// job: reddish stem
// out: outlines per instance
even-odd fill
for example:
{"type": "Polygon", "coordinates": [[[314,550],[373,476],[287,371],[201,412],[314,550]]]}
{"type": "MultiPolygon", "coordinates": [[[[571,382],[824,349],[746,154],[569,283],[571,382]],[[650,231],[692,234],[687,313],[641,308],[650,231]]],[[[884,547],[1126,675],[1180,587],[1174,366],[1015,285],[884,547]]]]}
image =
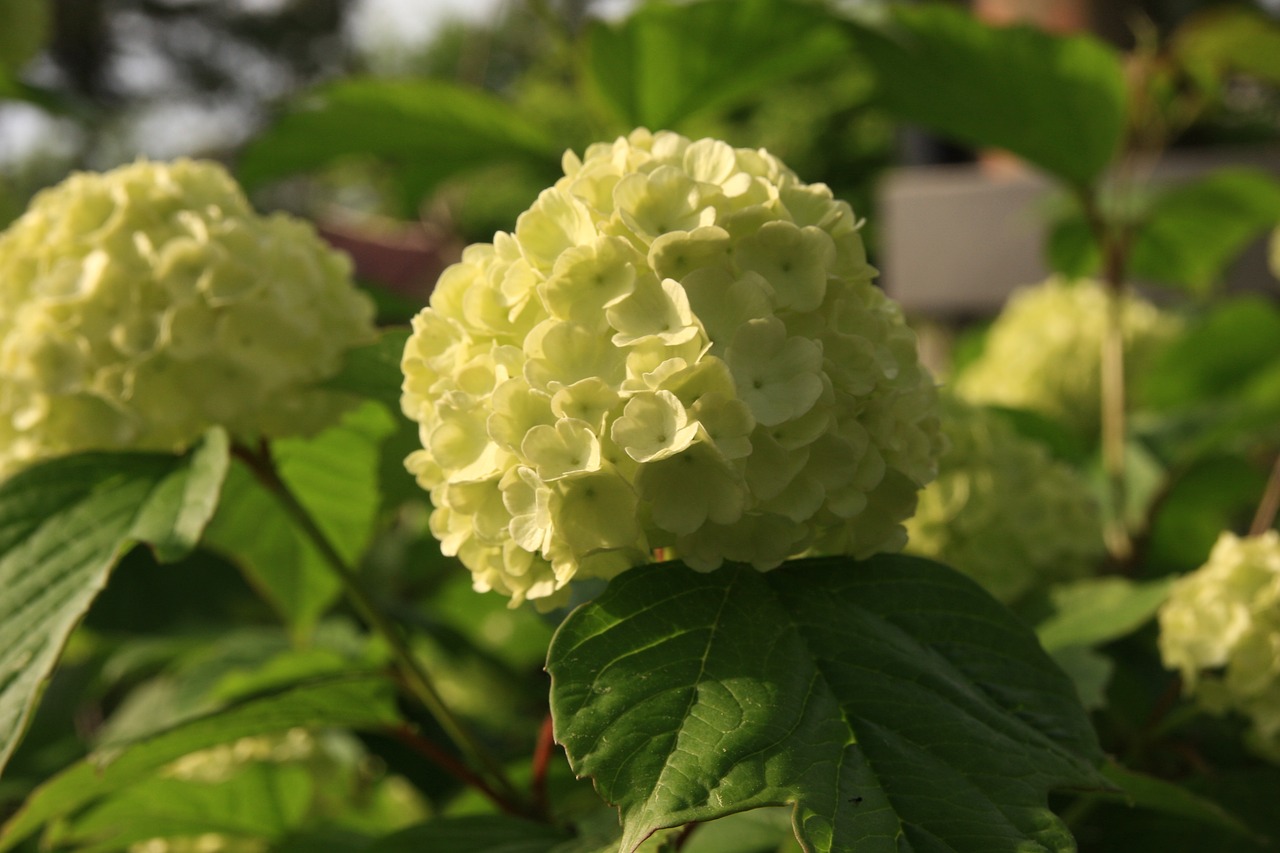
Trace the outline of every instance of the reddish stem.
{"type": "Polygon", "coordinates": [[[538,813],[545,815],[549,813],[549,804],[547,786],[547,778],[551,760],[555,746],[552,716],[548,713],[542,723],[532,759],[531,790],[534,807],[538,813]]]}
{"type": "Polygon", "coordinates": [[[425,758],[438,766],[451,776],[466,786],[473,787],[482,793],[503,811],[513,816],[528,817],[527,811],[518,804],[510,801],[497,792],[483,779],[435,743],[422,735],[406,724],[389,728],[390,734],[425,758]]]}

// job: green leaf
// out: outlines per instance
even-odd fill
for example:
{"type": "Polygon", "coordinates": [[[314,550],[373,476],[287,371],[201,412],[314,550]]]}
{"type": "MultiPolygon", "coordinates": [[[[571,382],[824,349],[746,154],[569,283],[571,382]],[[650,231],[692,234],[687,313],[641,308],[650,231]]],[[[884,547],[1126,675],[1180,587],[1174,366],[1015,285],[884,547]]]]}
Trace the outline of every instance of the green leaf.
{"type": "Polygon", "coordinates": [[[1197,293],[1208,293],[1221,283],[1225,273],[1246,247],[1280,223],[1280,182],[1263,170],[1247,168],[1221,169],[1205,177],[1166,191],[1154,200],[1133,244],[1130,270],[1134,277],[1188,288],[1197,293]]]}
{"type": "Polygon", "coordinates": [[[971,145],[1004,148],[1075,186],[1088,185],[1108,167],[1125,130],[1126,101],[1125,82],[1118,54],[1089,36],[1056,36],[1028,26],[993,27],[947,5],[930,4],[894,6],[888,26],[851,25],[858,46],[869,61],[878,79],[878,100],[900,119],[920,124],[971,145]]]}
{"type": "Polygon", "coordinates": [[[280,732],[296,727],[312,728],[335,727],[373,728],[393,725],[399,721],[391,683],[379,676],[324,680],[256,698],[126,745],[96,751],[38,787],[14,816],[0,830],[0,851],[9,850],[53,818],[72,814],[97,800],[153,774],[157,769],[186,754],[247,736],[280,732]]]}
{"type": "Polygon", "coordinates": [[[437,819],[405,829],[379,840],[366,849],[366,853],[420,853],[424,851],[448,851],[452,853],[547,853],[570,837],[559,828],[501,815],[478,815],[437,819]]]}
{"type": "MultiPolygon", "coordinates": [[[[313,545],[297,528],[273,495],[261,486],[245,466],[235,465],[228,476],[223,502],[208,531],[206,542],[240,564],[250,579],[299,635],[306,635],[340,593],[340,584],[313,545]]],[[[354,564],[369,541],[380,502],[379,480],[380,442],[394,430],[395,422],[382,406],[369,402],[347,414],[339,424],[312,438],[290,438],[274,442],[271,449],[281,476],[348,562],[354,564]]]]}
{"type": "Polygon", "coordinates": [[[1153,617],[1167,595],[1171,578],[1147,582],[1135,582],[1121,577],[1100,577],[1056,586],[1047,593],[1053,614],[1037,624],[1035,630],[1043,647],[1050,652],[1073,646],[1093,646],[1124,637],[1140,627],[1153,617]]]}
{"type": "Polygon", "coordinates": [[[508,104],[484,92],[438,81],[347,79],[311,93],[246,148],[237,166],[241,182],[252,188],[276,179],[321,168],[350,155],[372,156],[395,167],[410,196],[421,197],[445,179],[488,165],[515,161],[550,168],[557,164],[560,152],[542,130],[519,116],[508,104]]]}
{"type": "Polygon", "coordinates": [[[955,851],[1074,850],[1070,833],[1045,805],[1049,789],[1105,784],[1093,768],[1101,753],[1069,680],[1051,663],[1027,627],[970,581],[948,568],[919,558],[884,554],[860,563],[841,557],[801,560],[765,574],[739,564],[701,575],[675,563],[639,568],[616,577],[601,597],[571,613],[553,639],[549,657],[556,739],[564,745],[576,774],[592,776],[602,797],[620,807],[624,829],[621,852],[630,853],[653,831],[767,805],[795,805],[794,827],[810,851],[927,849],[955,851]]]}
{"type": "Polygon", "coordinates": [[[168,476],[158,484],[135,520],[132,532],[134,538],[151,545],[159,563],[171,563],[186,557],[198,544],[206,526],[215,513],[229,462],[229,440],[224,430],[216,428],[207,432],[202,442],[192,452],[189,466],[168,476]]]}
{"type": "Polygon", "coordinates": [[[1238,5],[1215,8],[1188,19],[1173,37],[1171,55],[1195,77],[1213,82],[1220,81],[1230,73],[1243,73],[1274,85],[1280,85],[1280,24],[1257,9],[1238,5]]]}
{"type": "Polygon", "coordinates": [[[349,351],[342,371],[325,383],[326,387],[380,402],[391,412],[400,411],[401,385],[404,377],[400,366],[410,331],[406,326],[381,330],[377,342],[349,351]]]}
{"type": "Polygon", "coordinates": [[[152,838],[199,836],[207,833],[269,839],[281,837],[304,817],[310,804],[314,786],[311,772],[303,766],[250,763],[223,780],[213,783],[161,777],[146,779],[111,796],[100,805],[94,807],[65,831],[56,832],[50,840],[62,847],[70,845],[79,853],[112,853],[152,838]]]}
{"type": "Polygon", "coordinates": [[[1107,703],[1106,689],[1115,668],[1113,663],[1109,657],[1087,646],[1065,646],[1050,651],[1051,658],[1074,683],[1081,705],[1088,710],[1097,710],[1105,707],[1107,703]]]}
{"type": "Polygon", "coordinates": [[[1121,789],[1123,797],[1133,805],[1182,818],[1187,818],[1218,826],[1242,835],[1257,836],[1250,828],[1220,805],[1176,784],[1126,768],[1113,762],[1108,762],[1102,769],[1103,775],[1121,789]]]}
{"type": "Polygon", "coordinates": [[[646,3],[620,23],[593,22],[586,36],[586,79],[589,86],[610,108],[625,129],[644,125],[652,130],[671,129],[690,117],[757,97],[761,90],[798,75],[827,67],[848,53],[848,43],[832,19],[815,5],[773,0],[710,0],[694,4],[646,3]]]}
{"type": "Polygon", "coordinates": [[[54,668],[64,644],[108,579],[119,558],[137,541],[151,541],[160,555],[171,559],[190,549],[213,510],[227,465],[226,437],[215,431],[187,457],[156,454],[83,454],[37,464],[0,483],[0,771],[8,761],[23,733],[47,677],[54,668]]]}

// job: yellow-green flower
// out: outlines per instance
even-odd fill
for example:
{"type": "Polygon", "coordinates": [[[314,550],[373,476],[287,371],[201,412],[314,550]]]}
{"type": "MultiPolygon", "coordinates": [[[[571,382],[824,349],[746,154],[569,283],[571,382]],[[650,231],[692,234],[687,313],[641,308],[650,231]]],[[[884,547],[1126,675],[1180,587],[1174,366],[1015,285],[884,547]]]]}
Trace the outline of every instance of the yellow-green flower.
{"type": "Polygon", "coordinates": [[[181,450],[212,425],[223,425],[241,439],[315,431],[327,425],[342,408],[342,397],[315,387],[340,369],[345,351],[372,338],[372,304],[351,285],[349,260],[324,245],[309,225],[284,215],[260,216],[253,211],[233,179],[217,164],[184,160],[171,163],[140,162],[102,174],[79,173],[35,197],[27,212],[0,235],[0,476],[36,459],[93,449],[181,450]]]}
{"type": "Polygon", "coordinates": [[[989,410],[948,398],[943,407],[943,433],[949,444],[940,461],[938,478],[922,492],[916,515],[907,521],[908,551],[945,562],[973,577],[999,599],[1008,603],[1045,584],[1087,575],[1103,555],[1099,510],[1086,482],[1075,470],[1053,459],[1042,445],[1019,435],[1003,417],[989,410]]]}
{"type": "MultiPolygon", "coordinates": [[[[1108,320],[1108,296],[1101,284],[1091,280],[1072,281],[1056,278],[1015,292],[991,327],[980,357],[961,373],[954,388],[958,396],[971,402],[1036,410],[1068,424],[1085,437],[1095,437],[1100,427],[1101,353],[1108,320]]],[[[1127,372],[1133,374],[1154,349],[1178,331],[1176,321],[1136,295],[1122,299],[1122,320],[1127,372]]]]}
{"type": "Polygon", "coordinates": [[[474,587],[549,606],[564,600],[573,578],[610,577],[667,549],[697,569],[712,570],[728,559],[770,569],[790,557],[810,552],[864,555],[901,547],[918,489],[933,477],[940,443],[933,382],[918,362],[914,337],[896,308],[874,285],[853,211],[822,185],[806,185],[769,153],[640,129],[625,138],[564,157],[564,176],[490,244],[472,246],[441,278],[404,351],[403,411],[419,423],[423,447],[406,461],[435,504],[432,526],[446,553],[458,556],[474,573],[474,587]]]}
{"type": "Polygon", "coordinates": [[[1280,762],[1280,534],[1273,530],[1256,537],[1240,538],[1227,531],[1220,536],[1205,565],[1177,580],[1159,614],[1159,648],[1166,667],[1180,671],[1185,694],[1195,696],[1202,706],[1214,713],[1239,712],[1252,722],[1250,737],[1257,750],[1280,762]]]}

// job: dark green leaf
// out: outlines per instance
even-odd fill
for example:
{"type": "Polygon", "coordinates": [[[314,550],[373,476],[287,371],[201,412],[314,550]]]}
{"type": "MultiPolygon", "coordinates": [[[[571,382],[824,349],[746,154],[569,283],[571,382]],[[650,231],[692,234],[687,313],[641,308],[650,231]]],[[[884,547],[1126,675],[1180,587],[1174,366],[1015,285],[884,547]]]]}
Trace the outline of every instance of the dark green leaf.
{"type": "Polygon", "coordinates": [[[673,563],[634,569],[613,580],[603,596],[572,613],[557,632],[549,656],[556,735],[578,774],[592,776],[601,795],[621,808],[624,830],[621,851],[630,853],[654,830],[768,805],[795,805],[795,829],[811,851],[923,849],[961,851],[1074,850],[1070,833],[1045,805],[1049,789],[1104,784],[1092,766],[1102,757],[1070,681],[1052,664],[1027,628],[968,579],[929,560],[883,554],[861,563],[842,557],[802,560],[766,574],[739,565],[702,575],[673,563]]]}
{"type": "Polygon", "coordinates": [[[799,74],[830,66],[847,52],[847,42],[830,17],[816,5],[773,0],[712,0],[688,4],[646,3],[619,24],[595,22],[586,35],[586,76],[589,85],[610,107],[625,130],[640,125],[654,130],[671,129],[690,117],[709,110],[728,107],[757,96],[761,90],[799,74]]]}
{"type": "Polygon", "coordinates": [[[1267,473],[1264,467],[1237,456],[1210,455],[1199,459],[1182,473],[1161,501],[1152,522],[1146,552],[1148,565],[1173,573],[1194,569],[1206,562],[1213,545],[1224,530],[1244,530],[1250,522],[1265,488],[1267,473]]]}
{"type": "Polygon", "coordinates": [[[1231,264],[1248,245],[1280,224],[1280,183],[1268,173],[1257,169],[1233,168],[1224,169],[1190,183],[1170,189],[1155,199],[1133,245],[1130,270],[1136,278],[1185,287],[1197,293],[1206,293],[1219,285],[1231,264]]]}
{"type": "Polygon", "coordinates": [[[1131,770],[1113,762],[1103,766],[1103,775],[1123,791],[1123,796],[1133,805],[1179,817],[1192,819],[1215,825],[1243,835],[1255,835],[1248,826],[1221,806],[1183,787],[1161,779],[1131,770]]]}
{"type": "Polygon", "coordinates": [[[1103,173],[1112,160],[1124,132],[1126,111],[1125,83],[1119,55],[1089,36],[1056,36],[1028,26],[991,27],[946,4],[895,5],[889,24],[883,27],[853,26],[857,43],[878,78],[879,101],[900,119],[921,124],[967,144],[1007,149],[1073,185],[1087,185],[1103,173]]]}
{"type": "Polygon", "coordinates": [[[547,853],[568,838],[567,834],[555,827],[500,815],[478,815],[453,818],[444,818],[417,825],[385,837],[368,847],[366,853],[421,853],[425,851],[448,851],[452,853],[547,853]]]}
{"type": "Polygon", "coordinates": [[[296,727],[312,728],[335,727],[375,728],[398,723],[391,683],[379,677],[329,679],[256,698],[127,745],[115,746],[91,754],[38,787],[22,807],[0,830],[0,850],[9,850],[49,820],[75,812],[101,798],[152,775],[155,770],[191,752],[252,735],[276,733],[296,727]]]}
{"type": "Polygon", "coordinates": [[[248,146],[239,162],[238,175],[249,188],[297,173],[314,171],[349,155],[370,155],[396,167],[399,178],[412,183],[411,194],[421,196],[443,180],[483,166],[514,161],[554,167],[561,152],[539,128],[520,117],[509,105],[486,93],[438,81],[357,79],[345,80],[313,93],[248,146]]]}
{"type": "Polygon", "coordinates": [[[84,454],[37,464],[0,483],[0,770],[8,761],[23,732],[39,694],[66,641],[108,579],[119,558],[137,541],[151,541],[162,556],[174,557],[191,547],[212,512],[227,464],[226,436],[212,432],[205,443],[186,457],[155,454],[84,454]]]}
{"type": "MultiPolygon", "coordinates": [[[[224,500],[208,531],[207,543],[242,565],[250,579],[297,632],[305,635],[339,594],[341,586],[312,544],[297,528],[273,495],[264,489],[242,465],[233,466],[226,485],[224,500]]],[[[312,438],[291,438],[273,442],[272,451],[280,473],[344,558],[353,564],[368,543],[380,502],[378,476],[380,442],[395,428],[393,418],[380,405],[369,402],[347,414],[339,424],[312,438]]]]}

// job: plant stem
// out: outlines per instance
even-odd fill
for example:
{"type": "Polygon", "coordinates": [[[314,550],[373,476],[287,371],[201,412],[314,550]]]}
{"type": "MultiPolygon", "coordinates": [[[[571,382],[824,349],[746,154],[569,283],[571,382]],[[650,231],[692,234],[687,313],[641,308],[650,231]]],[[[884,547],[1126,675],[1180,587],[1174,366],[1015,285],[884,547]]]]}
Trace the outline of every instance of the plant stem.
{"type": "Polygon", "coordinates": [[[422,735],[405,723],[387,730],[392,736],[442,769],[464,785],[476,788],[507,813],[516,816],[524,816],[525,812],[518,803],[511,803],[492,789],[487,782],[438,745],[422,735]]]}
{"type": "Polygon", "coordinates": [[[534,808],[539,812],[545,815],[549,813],[549,805],[547,787],[547,777],[555,745],[552,716],[548,712],[541,726],[531,765],[531,792],[534,808]]]}
{"type": "Polygon", "coordinates": [[[351,568],[278,472],[266,443],[256,450],[237,445],[233,451],[249,468],[262,485],[276,497],[282,507],[317,550],[328,567],[340,580],[348,600],[367,625],[387,643],[404,687],[436,720],[468,761],[486,781],[483,791],[493,796],[499,807],[525,814],[530,813],[500,764],[467,729],[448,707],[436,689],[431,678],[410,648],[400,628],[389,620],[374,603],[351,568]]]}
{"type": "Polygon", "coordinates": [[[1125,467],[1125,448],[1127,435],[1124,336],[1124,305],[1128,248],[1127,235],[1107,221],[1100,209],[1095,191],[1089,188],[1081,193],[1081,205],[1102,255],[1104,285],[1108,301],[1101,356],[1101,446],[1109,504],[1109,511],[1104,536],[1108,551],[1115,562],[1123,567],[1131,561],[1135,549],[1125,517],[1128,500],[1128,485],[1125,467]]]}
{"type": "Polygon", "coordinates": [[[1269,477],[1264,493],[1251,524],[1249,531],[1249,536],[1260,536],[1275,524],[1277,514],[1280,510],[1280,454],[1278,454],[1269,477]]]}

